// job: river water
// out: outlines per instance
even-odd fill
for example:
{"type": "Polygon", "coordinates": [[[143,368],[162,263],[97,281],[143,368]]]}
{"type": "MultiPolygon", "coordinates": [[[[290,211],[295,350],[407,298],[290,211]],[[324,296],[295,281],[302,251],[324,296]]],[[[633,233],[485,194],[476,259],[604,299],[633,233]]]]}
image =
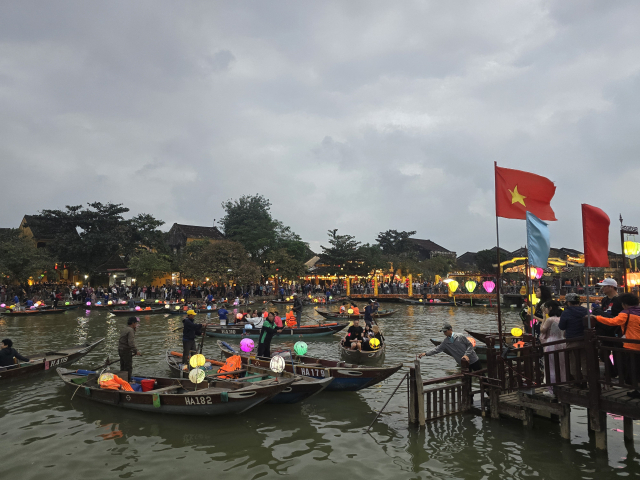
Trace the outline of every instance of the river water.
{"type": "MultiPolygon", "coordinates": [[[[596,452],[594,442],[587,433],[585,409],[573,408],[571,442],[561,440],[559,425],[536,417],[532,430],[526,430],[518,421],[483,419],[472,414],[456,415],[428,424],[424,431],[407,425],[407,388],[403,385],[368,435],[364,432],[402,377],[400,372],[383,383],[357,393],[325,392],[297,405],[262,405],[239,416],[204,418],[155,415],[94,404],[78,395],[74,400],[54,373],[2,386],[0,401],[1,470],[3,478],[38,479],[166,478],[170,477],[254,479],[282,475],[307,475],[311,478],[415,479],[419,478],[468,479],[541,478],[545,479],[604,478],[640,475],[640,456],[623,444],[622,419],[608,418],[608,453],[596,452]]],[[[106,337],[106,342],[75,365],[79,366],[98,365],[108,353],[117,356],[117,336],[126,320],[98,312],[72,310],[60,315],[0,319],[0,338],[10,337],[21,354],[106,337]]],[[[444,321],[451,322],[455,330],[497,331],[496,309],[390,305],[381,308],[398,308],[398,314],[379,321],[388,343],[385,363],[412,362],[416,354],[429,348],[428,338],[442,338],[438,330],[444,321]]],[[[179,348],[181,334],[172,331],[181,324],[177,316],[142,316],[136,340],[144,355],[134,360],[134,374],[171,376],[163,355],[167,348],[179,348]]],[[[423,379],[456,373],[455,361],[444,354],[422,360],[423,379]]],[[[338,359],[338,336],[320,340],[308,340],[309,354],[338,359]]],[[[213,338],[206,338],[204,354],[217,357],[218,351],[213,338]]],[[[504,315],[507,326],[518,326],[516,310],[506,310],[504,315]]],[[[309,307],[305,317],[321,318],[309,307]]],[[[292,343],[279,343],[276,337],[273,347],[292,343]]],[[[635,431],[640,433],[640,422],[636,422],[635,431]]]]}

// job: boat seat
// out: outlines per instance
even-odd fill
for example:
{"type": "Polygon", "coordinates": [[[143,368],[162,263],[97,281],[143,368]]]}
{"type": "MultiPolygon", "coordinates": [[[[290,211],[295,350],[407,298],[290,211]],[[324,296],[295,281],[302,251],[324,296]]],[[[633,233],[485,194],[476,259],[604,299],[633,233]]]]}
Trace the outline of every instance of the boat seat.
{"type": "Polygon", "coordinates": [[[238,380],[244,380],[260,378],[268,377],[271,376],[267,373],[263,373],[265,374],[256,374],[239,378],[238,380]]]}
{"type": "Polygon", "coordinates": [[[167,392],[181,388],[183,388],[182,385],[173,385],[169,386],[157,389],[147,391],[142,393],[154,393],[167,392]]]}

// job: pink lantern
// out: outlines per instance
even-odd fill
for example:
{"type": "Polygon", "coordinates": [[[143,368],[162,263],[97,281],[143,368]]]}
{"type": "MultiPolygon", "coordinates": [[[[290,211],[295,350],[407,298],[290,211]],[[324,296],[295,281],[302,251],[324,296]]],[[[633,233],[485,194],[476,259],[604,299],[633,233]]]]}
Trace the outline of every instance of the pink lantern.
{"type": "Polygon", "coordinates": [[[86,302],[86,304],[87,306],[91,306],[91,302],[86,302]]]}
{"type": "Polygon", "coordinates": [[[5,308],[6,306],[6,304],[2,303],[1,305],[0,303],[0,308],[5,308]]]}
{"type": "Polygon", "coordinates": [[[542,268],[538,267],[536,269],[536,274],[535,278],[538,279],[542,278],[543,274],[544,274],[544,270],[542,268]]]}
{"type": "Polygon", "coordinates": [[[483,283],[483,287],[487,293],[492,293],[495,288],[495,284],[493,281],[489,280],[490,281],[484,281],[483,283]]]}
{"type": "Polygon", "coordinates": [[[141,307],[140,306],[136,306],[135,309],[136,311],[140,311],[141,309],[141,307]]]}
{"type": "Polygon", "coordinates": [[[249,338],[244,338],[240,343],[240,347],[243,352],[251,352],[255,345],[253,340],[249,338]]]}
{"type": "Polygon", "coordinates": [[[241,320],[243,317],[244,316],[240,313],[237,313],[236,318],[237,320],[241,320]]]}

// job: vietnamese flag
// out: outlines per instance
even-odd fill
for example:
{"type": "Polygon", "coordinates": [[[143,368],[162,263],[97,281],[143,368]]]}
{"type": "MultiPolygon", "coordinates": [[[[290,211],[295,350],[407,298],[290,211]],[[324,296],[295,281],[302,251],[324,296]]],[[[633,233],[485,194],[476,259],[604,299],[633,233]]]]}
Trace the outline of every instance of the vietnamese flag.
{"type": "Polygon", "coordinates": [[[608,248],[610,219],[604,211],[598,208],[586,204],[582,204],[583,237],[584,245],[585,267],[609,267],[608,248]]]}
{"type": "Polygon", "coordinates": [[[526,212],[530,212],[541,220],[552,221],[557,220],[550,203],[555,193],[556,188],[553,182],[546,178],[532,173],[500,167],[495,165],[495,174],[496,216],[514,219],[526,219],[526,212]]]}

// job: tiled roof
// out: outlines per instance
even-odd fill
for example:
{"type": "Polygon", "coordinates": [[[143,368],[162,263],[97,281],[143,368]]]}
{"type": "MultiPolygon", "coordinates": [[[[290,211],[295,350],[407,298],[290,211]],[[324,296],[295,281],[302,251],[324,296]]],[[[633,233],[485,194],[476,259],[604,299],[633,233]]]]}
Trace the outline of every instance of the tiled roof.
{"type": "Polygon", "coordinates": [[[217,227],[210,227],[187,225],[179,224],[175,223],[172,227],[172,229],[178,229],[188,238],[215,239],[220,240],[224,239],[224,235],[219,231],[217,227]]]}

